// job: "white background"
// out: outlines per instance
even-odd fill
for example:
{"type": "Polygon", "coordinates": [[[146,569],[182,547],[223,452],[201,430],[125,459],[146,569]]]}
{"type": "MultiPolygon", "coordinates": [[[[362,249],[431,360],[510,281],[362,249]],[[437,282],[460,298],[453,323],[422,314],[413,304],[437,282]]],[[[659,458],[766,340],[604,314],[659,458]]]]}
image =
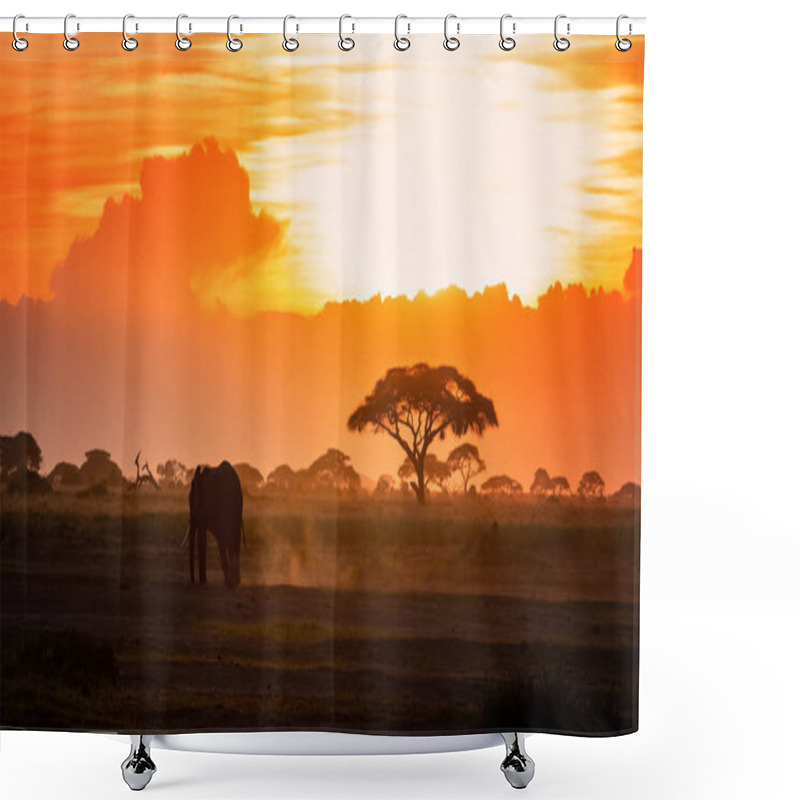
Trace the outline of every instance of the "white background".
{"type": "MultiPolygon", "coordinates": [[[[537,774],[527,793],[540,799],[571,798],[797,798],[800,780],[794,768],[800,743],[798,670],[800,528],[796,501],[800,471],[797,373],[800,261],[798,254],[797,46],[800,30],[798,6],[707,2],[632,3],[580,2],[497,6],[489,0],[390,4],[382,0],[348,0],[347,6],[295,0],[289,6],[241,1],[235,8],[203,0],[184,5],[150,0],[128,7],[114,0],[85,0],[79,5],[31,0],[3,14],[52,15],[224,15],[371,16],[501,15],[648,16],[645,78],[642,551],[640,732],[632,736],[599,740],[549,736],[531,736],[527,746],[537,762],[537,774]]],[[[501,748],[469,753],[418,756],[290,757],[229,756],[153,751],[159,770],[146,793],[165,798],[507,798],[511,792],[499,770],[501,748]]],[[[118,770],[128,746],[100,736],[4,731],[0,738],[0,793],[5,798],[104,798],[129,796],[118,770]]]]}

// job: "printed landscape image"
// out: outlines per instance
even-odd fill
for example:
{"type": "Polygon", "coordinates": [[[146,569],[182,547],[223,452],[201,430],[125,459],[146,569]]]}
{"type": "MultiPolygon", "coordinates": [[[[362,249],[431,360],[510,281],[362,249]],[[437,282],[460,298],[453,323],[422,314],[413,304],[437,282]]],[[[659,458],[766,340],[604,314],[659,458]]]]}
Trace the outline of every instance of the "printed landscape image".
{"type": "Polygon", "coordinates": [[[0,728],[150,732],[296,729],[409,734],[528,731],[605,735],[633,732],[638,725],[641,295],[641,105],[643,40],[622,54],[601,37],[559,54],[545,36],[505,53],[476,36],[453,57],[436,37],[419,37],[401,54],[383,37],[360,36],[354,52],[343,53],[325,37],[307,37],[291,57],[272,36],[254,37],[234,60],[215,37],[199,35],[185,54],[155,35],[150,53],[120,53],[118,38],[96,34],[92,46],[68,54],[57,41],[0,56],[0,696],[0,728]]]}

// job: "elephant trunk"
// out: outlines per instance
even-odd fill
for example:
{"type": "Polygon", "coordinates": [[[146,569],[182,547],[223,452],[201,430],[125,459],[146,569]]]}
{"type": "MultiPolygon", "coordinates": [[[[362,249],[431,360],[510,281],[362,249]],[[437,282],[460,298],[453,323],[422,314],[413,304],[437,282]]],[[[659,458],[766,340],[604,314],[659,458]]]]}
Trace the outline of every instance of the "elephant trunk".
{"type": "Polygon", "coordinates": [[[233,554],[233,561],[232,570],[233,576],[234,586],[238,586],[241,582],[240,567],[240,558],[238,550],[233,554]]]}
{"type": "Polygon", "coordinates": [[[228,588],[235,588],[241,583],[240,575],[239,558],[237,552],[233,551],[227,554],[226,562],[223,568],[225,576],[225,581],[228,588]]]}

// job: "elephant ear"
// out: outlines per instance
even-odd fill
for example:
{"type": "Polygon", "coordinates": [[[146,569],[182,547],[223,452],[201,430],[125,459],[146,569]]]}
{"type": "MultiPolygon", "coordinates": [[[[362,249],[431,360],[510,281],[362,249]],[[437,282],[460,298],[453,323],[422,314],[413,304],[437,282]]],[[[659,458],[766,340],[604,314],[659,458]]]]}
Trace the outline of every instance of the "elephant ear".
{"type": "Polygon", "coordinates": [[[194,475],[193,484],[200,488],[204,479],[206,475],[207,469],[204,465],[197,465],[194,475]]]}

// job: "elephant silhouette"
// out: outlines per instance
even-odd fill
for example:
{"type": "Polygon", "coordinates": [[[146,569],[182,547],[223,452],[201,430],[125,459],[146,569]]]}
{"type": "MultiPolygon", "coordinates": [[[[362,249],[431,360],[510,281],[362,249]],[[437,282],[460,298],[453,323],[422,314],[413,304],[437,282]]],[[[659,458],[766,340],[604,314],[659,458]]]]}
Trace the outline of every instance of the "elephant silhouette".
{"type": "Polygon", "coordinates": [[[243,511],[243,495],[238,475],[230,463],[224,460],[216,467],[200,466],[196,468],[189,493],[190,521],[184,540],[189,539],[190,579],[194,584],[194,545],[197,537],[198,549],[199,583],[204,585],[207,581],[206,566],[206,532],[210,531],[217,540],[221,565],[227,588],[235,588],[240,582],[240,537],[244,542],[243,511]]]}

